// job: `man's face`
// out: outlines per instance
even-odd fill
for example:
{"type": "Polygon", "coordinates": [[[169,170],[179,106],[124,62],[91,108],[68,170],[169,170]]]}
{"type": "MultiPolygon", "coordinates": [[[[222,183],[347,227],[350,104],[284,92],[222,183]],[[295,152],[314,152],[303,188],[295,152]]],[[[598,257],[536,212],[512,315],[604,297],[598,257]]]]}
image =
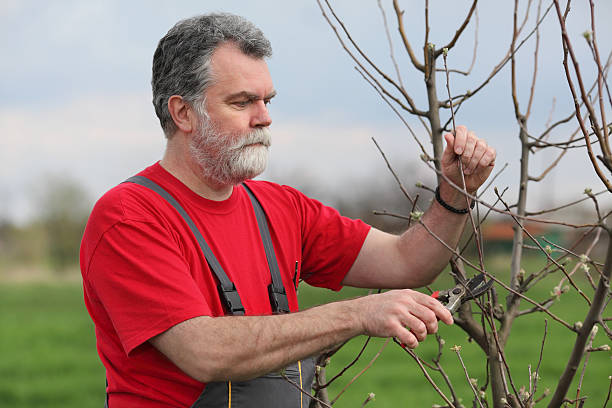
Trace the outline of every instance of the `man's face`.
{"type": "Polygon", "coordinates": [[[235,184],[258,175],[265,169],[270,138],[268,127],[272,122],[266,105],[275,94],[266,61],[245,55],[231,43],[220,46],[215,52],[211,60],[211,69],[215,82],[207,89],[205,109],[208,117],[200,117],[200,122],[191,142],[191,151],[194,158],[201,166],[205,176],[217,184],[235,184]]]}

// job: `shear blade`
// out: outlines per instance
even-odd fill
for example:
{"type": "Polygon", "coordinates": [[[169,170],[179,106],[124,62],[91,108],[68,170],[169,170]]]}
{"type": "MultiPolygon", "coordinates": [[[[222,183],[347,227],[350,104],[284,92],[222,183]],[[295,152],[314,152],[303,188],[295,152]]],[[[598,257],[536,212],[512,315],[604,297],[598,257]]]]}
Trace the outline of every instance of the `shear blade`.
{"type": "Polygon", "coordinates": [[[482,273],[469,280],[466,286],[466,292],[464,300],[468,300],[473,299],[481,295],[487,291],[491,288],[494,282],[492,279],[487,282],[485,280],[485,275],[482,273]]]}

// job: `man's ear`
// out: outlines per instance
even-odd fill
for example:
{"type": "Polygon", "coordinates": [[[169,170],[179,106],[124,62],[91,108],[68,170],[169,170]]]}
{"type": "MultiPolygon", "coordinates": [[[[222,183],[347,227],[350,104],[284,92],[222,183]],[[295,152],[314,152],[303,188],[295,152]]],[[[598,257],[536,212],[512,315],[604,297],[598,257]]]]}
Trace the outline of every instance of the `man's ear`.
{"type": "Polygon", "coordinates": [[[178,95],[172,95],[168,101],[168,110],[174,122],[178,129],[185,133],[191,133],[195,128],[197,122],[196,120],[195,113],[188,103],[184,101],[182,97],[178,95]]]}

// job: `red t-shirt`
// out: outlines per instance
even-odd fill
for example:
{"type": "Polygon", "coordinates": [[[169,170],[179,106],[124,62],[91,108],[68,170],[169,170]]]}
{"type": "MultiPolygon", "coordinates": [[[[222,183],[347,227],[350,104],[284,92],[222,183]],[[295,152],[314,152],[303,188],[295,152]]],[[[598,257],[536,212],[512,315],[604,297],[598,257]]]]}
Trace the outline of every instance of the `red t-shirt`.
{"type": "MultiPolygon", "coordinates": [[[[216,279],[187,224],[173,207],[151,189],[126,182],[110,190],[95,204],[82,240],[80,258],[86,306],[95,324],[98,352],[107,372],[109,407],[190,407],[206,385],[189,377],[149,344],[148,340],[182,321],[199,316],[223,316],[224,310],[218,295],[216,279]]],[[[266,213],[276,256],[291,310],[298,311],[295,282],[302,279],[312,285],[339,290],[343,279],[355,260],[369,229],[363,222],[342,217],[337,211],[305,196],[293,188],[262,181],[247,181],[266,213]]],[[[230,198],[220,202],[203,199],[156,163],[139,173],[157,183],[177,199],[195,223],[230,279],[236,286],[247,315],[272,314],[267,289],[271,279],[254,211],[244,187],[236,186],[230,198]]]]}

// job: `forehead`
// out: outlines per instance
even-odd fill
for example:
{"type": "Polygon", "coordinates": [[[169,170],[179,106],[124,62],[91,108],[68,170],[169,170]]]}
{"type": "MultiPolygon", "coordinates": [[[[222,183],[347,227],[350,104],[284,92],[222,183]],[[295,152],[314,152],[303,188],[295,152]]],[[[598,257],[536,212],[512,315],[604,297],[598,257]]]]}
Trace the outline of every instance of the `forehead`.
{"type": "Polygon", "coordinates": [[[223,96],[226,94],[232,94],[244,91],[256,95],[263,97],[273,92],[273,85],[267,64],[264,59],[254,58],[243,54],[237,46],[231,43],[226,43],[215,50],[211,59],[211,69],[214,80],[213,84],[208,88],[207,97],[223,96]]]}

